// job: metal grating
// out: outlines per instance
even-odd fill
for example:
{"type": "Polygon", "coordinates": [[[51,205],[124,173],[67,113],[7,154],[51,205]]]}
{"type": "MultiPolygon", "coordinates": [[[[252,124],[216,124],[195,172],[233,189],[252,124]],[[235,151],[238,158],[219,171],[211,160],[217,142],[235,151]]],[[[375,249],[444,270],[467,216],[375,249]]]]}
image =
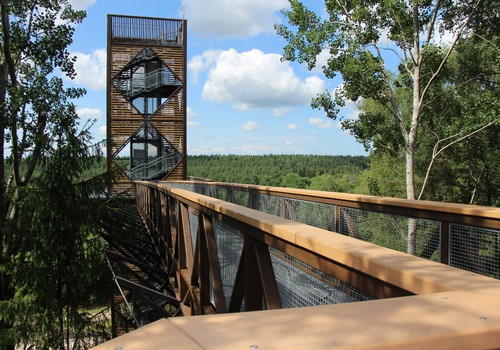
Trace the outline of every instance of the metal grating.
{"type": "Polygon", "coordinates": [[[440,223],[436,221],[417,219],[388,214],[372,212],[353,208],[340,207],[340,224],[339,231],[344,234],[384,247],[404,252],[409,252],[413,247],[415,255],[436,261],[440,260],[440,223]],[[413,239],[411,243],[408,238],[411,231],[413,239]]]}
{"type": "Polygon", "coordinates": [[[372,300],[372,297],[332,277],[321,271],[316,269],[305,263],[275,249],[271,249],[271,254],[273,267],[278,285],[283,308],[290,308],[320,305],[326,305],[351,302],[372,300]]]}
{"type": "Polygon", "coordinates": [[[138,17],[118,16],[113,15],[111,18],[111,39],[113,43],[126,44],[149,45],[174,46],[182,46],[183,42],[183,20],[138,17]]]}
{"type": "Polygon", "coordinates": [[[247,191],[230,189],[232,190],[228,190],[227,199],[227,201],[238,205],[248,207],[249,201],[249,192],[247,191]]]}
{"type": "Polygon", "coordinates": [[[281,198],[276,196],[266,195],[255,193],[251,193],[250,196],[251,198],[252,208],[257,210],[263,212],[277,216],[281,216],[281,198]]]}
{"type": "Polygon", "coordinates": [[[198,221],[199,223],[198,216],[198,212],[191,208],[188,208],[189,217],[190,229],[192,244],[193,251],[195,251],[197,238],[198,230],[198,221]]]}
{"type": "Polygon", "coordinates": [[[441,227],[438,221],[418,219],[345,207],[339,207],[339,217],[336,218],[336,205],[310,201],[266,195],[237,189],[221,188],[214,186],[196,185],[172,184],[178,187],[194,190],[196,192],[243,206],[249,206],[257,210],[309,225],[335,232],[337,219],[340,233],[381,246],[407,253],[413,249],[415,255],[434,261],[440,261],[441,227]],[[409,232],[413,232],[412,244],[408,241],[409,232]]]}
{"type": "Polygon", "coordinates": [[[284,200],[284,218],[331,231],[335,231],[336,216],[335,211],[335,205],[301,200],[286,198],[284,200]]]}
{"type": "Polygon", "coordinates": [[[210,190],[212,191],[209,192],[211,197],[223,200],[226,200],[228,196],[228,190],[224,188],[210,187],[210,190]]]}
{"type": "Polygon", "coordinates": [[[228,308],[234,286],[239,263],[243,248],[244,242],[244,236],[240,231],[229,226],[221,222],[214,218],[213,221],[214,233],[216,238],[218,254],[220,265],[223,288],[228,308]]]}
{"type": "Polygon", "coordinates": [[[187,190],[192,191],[198,193],[200,193],[199,192],[195,190],[194,185],[185,183],[179,183],[174,182],[167,184],[172,187],[187,190]]]}
{"type": "Polygon", "coordinates": [[[480,228],[455,224],[450,224],[450,241],[449,264],[462,269],[475,272],[499,279],[500,277],[500,231],[480,228]]]}

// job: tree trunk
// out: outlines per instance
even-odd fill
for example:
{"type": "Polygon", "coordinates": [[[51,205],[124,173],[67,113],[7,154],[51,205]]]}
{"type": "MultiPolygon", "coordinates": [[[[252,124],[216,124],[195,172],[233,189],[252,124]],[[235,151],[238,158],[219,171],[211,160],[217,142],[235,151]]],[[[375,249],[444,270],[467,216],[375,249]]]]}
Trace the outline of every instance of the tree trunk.
{"type": "MultiPolygon", "coordinates": [[[[0,67],[0,148],[0,267],[4,264],[6,259],[5,252],[6,229],[5,225],[7,221],[6,219],[7,213],[6,187],[5,154],[4,144],[5,140],[5,106],[7,83],[7,66],[3,57],[3,49],[2,47],[0,67]]],[[[0,275],[0,301],[8,300],[10,298],[8,277],[3,271],[0,275]]],[[[0,330],[9,329],[10,325],[0,321],[0,330]]],[[[12,350],[15,348],[13,344],[6,344],[3,349],[6,350],[12,350]]]]}
{"type": "MultiPolygon", "coordinates": [[[[421,72],[420,39],[419,8],[418,2],[414,0],[412,9],[413,11],[413,58],[414,62],[413,75],[413,93],[412,114],[410,122],[409,131],[405,140],[406,156],[405,168],[406,172],[406,187],[407,199],[414,200],[415,198],[415,148],[419,123],[420,109],[421,103],[420,96],[421,88],[420,84],[421,72]]],[[[417,220],[410,217],[408,223],[407,246],[407,254],[416,255],[417,237],[417,220]]]]}

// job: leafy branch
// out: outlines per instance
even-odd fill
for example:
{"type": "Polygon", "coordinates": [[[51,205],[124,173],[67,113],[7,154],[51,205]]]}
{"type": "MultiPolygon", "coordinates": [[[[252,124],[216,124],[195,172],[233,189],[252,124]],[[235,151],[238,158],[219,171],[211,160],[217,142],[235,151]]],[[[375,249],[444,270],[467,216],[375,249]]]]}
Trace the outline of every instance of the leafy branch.
{"type": "Polygon", "coordinates": [[[495,119],[471,132],[463,136],[463,132],[460,132],[437,141],[434,146],[432,155],[431,160],[428,166],[426,174],[424,178],[423,184],[419,194],[418,199],[419,200],[421,199],[426,187],[432,169],[435,161],[437,157],[445,151],[445,150],[453,145],[473,136],[498,122],[498,119],[495,119]],[[443,143],[449,140],[453,140],[443,146],[440,145],[443,143]]]}

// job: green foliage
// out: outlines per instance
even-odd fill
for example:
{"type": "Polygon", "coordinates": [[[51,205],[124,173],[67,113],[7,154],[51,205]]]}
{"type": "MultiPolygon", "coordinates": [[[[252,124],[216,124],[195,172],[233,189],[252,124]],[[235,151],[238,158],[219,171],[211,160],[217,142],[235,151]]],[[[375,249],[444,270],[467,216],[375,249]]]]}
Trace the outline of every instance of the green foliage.
{"type": "MultiPolygon", "coordinates": [[[[325,77],[332,78],[340,74],[344,82],[333,93],[326,91],[313,100],[312,107],[324,110],[327,116],[334,119],[338,117],[341,108],[349,101],[360,102],[362,111],[360,118],[343,120],[342,124],[367,150],[391,152],[393,157],[401,159],[404,164],[406,198],[416,199],[419,191],[426,187],[418,182],[419,175],[417,167],[427,167],[422,163],[429,161],[429,149],[423,150],[419,138],[426,133],[426,126],[433,124],[440,111],[449,117],[449,124],[455,125],[464,110],[457,108],[457,97],[447,92],[455,89],[449,87],[452,68],[448,62],[456,49],[455,42],[447,48],[436,46],[434,39],[443,27],[457,38],[478,36],[498,54],[498,45],[491,39],[498,34],[498,16],[490,13],[494,9],[493,1],[458,2],[449,0],[441,1],[376,1],[372,0],[352,1],[325,1],[325,12],[321,16],[311,11],[299,0],[289,0],[291,7],[282,11],[289,23],[276,25],[276,30],[287,42],[283,50],[283,59],[307,64],[309,69],[316,67],[317,57],[327,51],[330,55],[326,65],[322,67],[325,77]],[[386,34],[392,44],[385,45],[382,34],[386,34]],[[394,60],[398,68],[394,70],[394,60]]],[[[441,139],[451,136],[449,128],[442,128],[441,139]]],[[[488,105],[499,100],[485,95],[484,104],[488,105]]],[[[480,127],[484,119],[479,117],[475,125],[480,127]]],[[[475,79],[463,80],[464,86],[475,79]]],[[[467,62],[474,64],[475,60],[470,57],[467,62]]],[[[467,69],[468,76],[475,70],[467,69]]],[[[489,119],[496,118],[497,109],[493,109],[495,116],[489,119]]]]}
{"type": "Polygon", "coordinates": [[[282,177],[282,185],[283,187],[296,188],[307,188],[310,184],[311,181],[309,179],[302,177],[295,173],[288,173],[282,177]]]}
{"type": "MultiPolygon", "coordinates": [[[[499,121],[498,116],[500,96],[498,86],[499,76],[496,70],[500,63],[495,47],[499,46],[499,40],[497,35],[487,42],[481,39],[470,38],[461,40],[443,69],[444,73],[428,91],[429,101],[423,107],[423,116],[430,116],[421,121],[418,141],[415,150],[415,183],[423,199],[494,206],[498,206],[500,196],[498,192],[499,185],[497,173],[500,166],[499,156],[499,121]],[[429,174],[425,180],[427,170],[429,174]]],[[[371,188],[368,193],[401,197],[404,184],[401,149],[404,140],[397,137],[390,137],[391,133],[397,136],[397,125],[384,118],[384,106],[373,100],[365,100],[359,105],[361,112],[358,120],[352,124],[352,129],[365,146],[376,145],[371,160],[371,169],[366,175],[371,188]]],[[[447,48],[434,47],[425,69],[435,69],[430,67],[439,63],[447,48]]],[[[401,99],[400,104],[411,99],[410,88],[401,83],[396,90],[396,97],[401,99]]],[[[399,75],[398,82],[403,78],[399,75]]]]}
{"type": "Polygon", "coordinates": [[[309,186],[309,189],[316,190],[328,191],[333,192],[340,192],[339,190],[339,186],[337,185],[337,181],[336,181],[338,177],[336,177],[331,174],[322,174],[311,179],[311,182],[309,186]]]}
{"type": "Polygon", "coordinates": [[[0,229],[0,347],[5,348],[21,347],[62,349],[73,347],[84,348],[83,332],[89,330],[90,316],[81,309],[101,300],[106,290],[105,280],[109,281],[102,252],[105,243],[96,235],[107,206],[97,199],[108,189],[110,175],[95,177],[90,173],[101,156],[91,156],[88,151],[90,141],[89,124],[81,127],[73,101],[86,93],[83,89],[65,88],[60,73],[70,78],[74,77],[74,58],[68,52],[75,26],[85,17],[85,12],[72,10],[67,0],[54,1],[1,1],[0,10],[2,19],[0,29],[0,229]]]}
{"type": "Polygon", "coordinates": [[[327,191],[336,190],[350,193],[357,184],[357,178],[369,165],[368,157],[359,156],[329,156],[307,155],[276,155],[254,156],[220,155],[211,156],[188,156],[188,176],[204,178],[224,182],[244,183],[271,186],[302,188],[308,188],[327,191]]]}
{"type": "Polygon", "coordinates": [[[370,156],[371,164],[370,168],[361,175],[360,180],[360,185],[356,188],[357,192],[371,195],[392,197],[399,198],[405,198],[404,167],[400,159],[396,158],[384,153],[380,154],[374,154],[370,156]]]}
{"type": "Polygon", "coordinates": [[[111,278],[107,272],[103,252],[106,242],[97,235],[107,212],[107,206],[98,196],[105,192],[109,183],[104,176],[83,182],[78,182],[81,172],[94,167],[94,158],[87,154],[88,131],[75,136],[66,130],[65,139],[60,139],[52,146],[51,157],[45,159],[40,176],[33,179],[29,185],[20,189],[14,201],[18,209],[16,219],[8,225],[9,239],[6,256],[10,257],[3,266],[3,272],[10,278],[13,294],[11,300],[2,302],[0,309],[1,319],[11,327],[3,332],[2,337],[23,344],[34,344],[41,348],[70,348],[70,342],[83,342],[81,331],[86,328],[89,321],[82,309],[103,300],[103,293],[110,290],[109,282],[111,278]]]}

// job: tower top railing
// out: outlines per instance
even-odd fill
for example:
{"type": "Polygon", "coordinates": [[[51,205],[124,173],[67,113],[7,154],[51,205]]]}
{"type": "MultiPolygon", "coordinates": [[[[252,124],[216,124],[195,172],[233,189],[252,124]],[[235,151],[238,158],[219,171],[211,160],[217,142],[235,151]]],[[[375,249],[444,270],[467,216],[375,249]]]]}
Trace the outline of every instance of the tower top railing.
{"type": "Polygon", "coordinates": [[[110,27],[111,44],[138,45],[163,46],[182,46],[184,42],[184,26],[185,20],[148,17],[139,17],[119,15],[107,15],[111,18],[110,27]]]}

